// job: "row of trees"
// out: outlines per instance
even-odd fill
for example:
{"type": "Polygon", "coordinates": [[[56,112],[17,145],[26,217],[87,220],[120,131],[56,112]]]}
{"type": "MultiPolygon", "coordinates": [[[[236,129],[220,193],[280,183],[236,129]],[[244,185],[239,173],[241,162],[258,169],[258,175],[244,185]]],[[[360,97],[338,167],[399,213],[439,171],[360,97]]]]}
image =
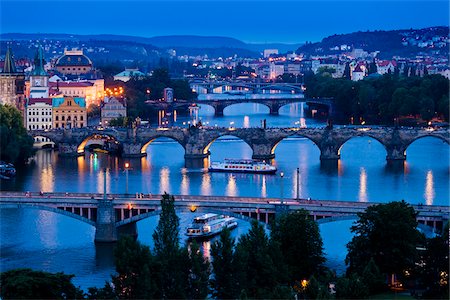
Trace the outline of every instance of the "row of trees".
{"type": "Polygon", "coordinates": [[[17,163],[24,163],[34,154],[33,145],[33,138],[28,135],[23,123],[23,119],[19,110],[12,106],[8,105],[0,105],[0,160],[16,164],[17,163]]]}
{"type": "Polygon", "coordinates": [[[394,124],[395,119],[406,117],[420,118],[424,121],[429,121],[435,116],[449,121],[449,80],[441,75],[429,75],[422,77],[415,76],[407,77],[396,74],[386,74],[380,77],[368,78],[355,82],[345,78],[332,78],[329,72],[324,70],[315,74],[305,74],[306,93],[307,97],[333,97],[335,101],[335,110],[340,114],[336,121],[347,125],[352,119],[355,124],[364,121],[370,124],[382,124],[389,125],[394,124]]]}
{"type": "MultiPolygon", "coordinates": [[[[360,299],[387,291],[389,280],[393,274],[409,288],[423,290],[423,297],[448,299],[449,254],[448,249],[448,225],[442,236],[426,239],[417,229],[416,213],[412,207],[403,201],[371,206],[363,213],[358,214],[359,218],[351,230],[355,235],[348,245],[347,272],[344,276],[337,277],[323,266],[324,260],[323,247],[317,223],[311,219],[308,212],[303,210],[279,215],[271,226],[270,237],[262,225],[254,221],[249,232],[235,241],[225,229],[211,247],[211,262],[206,258],[195,242],[182,247],[179,243],[179,220],[175,212],[173,196],[165,194],[161,200],[162,211],[159,223],[153,235],[155,246],[152,250],[129,237],[120,240],[115,251],[116,275],[102,288],[91,288],[83,297],[91,299],[145,299],[150,298],[173,299],[203,299],[212,297],[217,299],[266,298],[291,299],[295,297],[306,299],[360,299]],[[329,283],[335,284],[335,294],[330,294],[329,283]]],[[[71,277],[61,274],[41,276],[40,281],[33,277],[30,270],[7,271],[0,275],[1,295],[4,299],[26,297],[33,291],[33,297],[63,298],[63,294],[69,298],[81,297],[80,290],[67,284],[71,277]],[[44,283],[55,285],[50,294],[39,289],[49,289],[44,283]]]]}

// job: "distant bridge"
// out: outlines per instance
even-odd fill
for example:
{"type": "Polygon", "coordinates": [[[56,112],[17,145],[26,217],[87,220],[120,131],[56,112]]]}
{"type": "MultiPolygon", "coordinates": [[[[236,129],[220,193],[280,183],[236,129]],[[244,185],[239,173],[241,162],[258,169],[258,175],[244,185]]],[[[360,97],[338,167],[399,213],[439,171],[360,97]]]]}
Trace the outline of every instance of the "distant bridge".
{"type": "Polygon", "coordinates": [[[193,90],[199,94],[219,94],[233,92],[240,92],[253,93],[255,94],[273,91],[277,91],[291,93],[303,93],[303,83],[284,83],[262,82],[231,81],[229,80],[220,81],[212,80],[190,80],[190,86],[193,90]]]}
{"type": "MultiPolygon", "coordinates": [[[[95,242],[115,242],[120,233],[137,235],[136,222],[160,214],[160,203],[161,195],[146,195],[142,197],[135,195],[113,194],[108,195],[83,193],[45,193],[41,195],[37,193],[9,192],[0,192],[0,208],[27,208],[50,211],[68,216],[79,220],[96,227],[95,242]]],[[[332,201],[299,199],[284,199],[282,204],[279,198],[262,198],[211,196],[197,196],[175,195],[175,208],[179,211],[209,212],[226,214],[247,220],[255,219],[261,222],[268,223],[275,218],[275,214],[302,209],[308,210],[312,218],[320,223],[330,221],[344,220],[355,217],[357,213],[362,212],[368,207],[380,203],[332,201]]],[[[450,206],[422,205],[413,205],[414,209],[418,212],[417,219],[419,223],[441,230],[445,223],[449,221],[450,211],[450,206]]]]}
{"type": "Polygon", "coordinates": [[[333,100],[330,98],[304,98],[303,94],[281,94],[269,95],[270,97],[263,95],[244,94],[242,95],[223,95],[218,99],[214,99],[213,95],[207,95],[206,99],[189,101],[187,100],[180,100],[172,102],[168,102],[156,100],[150,100],[146,101],[146,104],[156,110],[168,109],[188,111],[189,107],[194,104],[199,106],[203,105],[207,105],[214,108],[215,116],[223,116],[225,108],[232,105],[244,103],[254,103],[263,105],[269,108],[270,115],[278,115],[280,108],[286,105],[303,102],[307,103],[309,105],[313,104],[317,106],[322,106],[330,117],[334,115],[333,100]]]}
{"type": "Polygon", "coordinates": [[[347,141],[356,137],[370,137],[381,143],[385,148],[387,161],[406,160],[406,149],[410,144],[418,139],[426,137],[434,137],[450,144],[449,129],[441,129],[437,130],[420,128],[409,129],[405,128],[381,127],[374,128],[358,126],[360,127],[332,128],[271,128],[267,129],[259,128],[230,128],[208,127],[198,128],[194,127],[186,128],[175,127],[171,128],[109,128],[101,130],[91,128],[42,130],[28,131],[32,137],[45,137],[58,144],[59,155],[82,155],[89,140],[105,137],[113,138],[122,147],[122,157],[137,157],[146,156],[147,147],[156,139],[162,137],[169,138],[176,141],[185,149],[185,160],[200,159],[202,160],[210,155],[209,149],[214,141],[223,136],[233,136],[241,139],[250,146],[253,152],[252,156],[254,159],[269,160],[275,158],[275,150],[278,144],[285,139],[293,136],[309,138],[320,150],[320,160],[325,161],[337,161],[340,157],[340,150],[347,141]]]}

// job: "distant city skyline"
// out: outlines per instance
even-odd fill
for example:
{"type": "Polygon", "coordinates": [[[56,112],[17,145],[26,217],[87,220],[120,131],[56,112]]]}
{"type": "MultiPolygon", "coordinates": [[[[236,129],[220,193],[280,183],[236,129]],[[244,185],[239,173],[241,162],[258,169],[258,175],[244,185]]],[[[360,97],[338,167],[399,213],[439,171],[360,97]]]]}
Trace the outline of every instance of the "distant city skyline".
{"type": "Polygon", "coordinates": [[[344,1],[330,0],[308,1],[301,0],[281,1],[206,1],[174,0],[170,1],[136,0],[128,2],[121,0],[108,1],[104,0],[89,1],[57,0],[0,0],[0,29],[2,33],[61,33],[84,34],[113,34],[149,37],[165,35],[188,35],[233,37],[248,43],[302,43],[306,41],[317,42],[330,35],[362,31],[407,29],[449,25],[449,2],[444,0],[432,1],[392,1],[386,0],[344,1]]]}

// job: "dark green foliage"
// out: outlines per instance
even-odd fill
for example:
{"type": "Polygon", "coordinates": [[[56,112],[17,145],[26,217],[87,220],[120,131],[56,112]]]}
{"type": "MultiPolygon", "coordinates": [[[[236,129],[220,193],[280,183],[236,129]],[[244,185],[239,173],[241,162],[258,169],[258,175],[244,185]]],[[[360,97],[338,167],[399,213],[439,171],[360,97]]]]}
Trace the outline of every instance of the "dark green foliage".
{"type": "Polygon", "coordinates": [[[303,209],[294,212],[282,215],[276,219],[272,227],[272,238],[279,243],[283,257],[288,269],[289,282],[292,284],[296,281],[300,281],[308,278],[312,275],[321,270],[322,265],[325,261],[323,250],[323,243],[320,234],[318,224],[309,217],[309,212],[303,209]]]}
{"type": "Polygon", "coordinates": [[[194,240],[190,246],[190,263],[189,286],[189,299],[205,299],[209,293],[209,289],[208,285],[210,272],[209,271],[209,261],[204,257],[203,253],[200,249],[198,244],[194,240]]]}
{"type": "Polygon", "coordinates": [[[67,275],[63,273],[51,273],[39,271],[34,271],[30,269],[16,269],[0,273],[0,285],[1,287],[0,294],[3,299],[77,299],[83,297],[83,293],[79,288],[75,287],[71,281],[74,275],[67,275]]]}
{"type": "Polygon", "coordinates": [[[444,231],[446,234],[426,240],[423,248],[426,249],[420,252],[420,258],[412,272],[417,285],[426,291],[424,295],[427,299],[449,299],[449,276],[450,272],[449,267],[449,256],[448,233],[448,224],[444,231]]]}
{"type": "Polygon", "coordinates": [[[211,247],[212,264],[214,275],[211,280],[211,284],[213,291],[213,296],[219,299],[229,299],[238,297],[236,286],[237,284],[237,280],[235,276],[235,270],[236,268],[233,253],[235,244],[233,239],[231,238],[229,229],[224,229],[220,235],[220,239],[214,242],[211,247]]]}
{"type": "Polygon", "coordinates": [[[116,299],[117,297],[115,292],[111,285],[109,283],[105,283],[105,286],[102,288],[92,287],[88,288],[88,293],[84,294],[87,299],[116,299]]]}
{"type": "Polygon", "coordinates": [[[416,213],[413,207],[404,201],[400,202],[391,202],[386,204],[374,205],[367,208],[365,212],[358,214],[359,220],[351,227],[351,231],[356,234],[347,245],[348,251],[346,262],[349,266],[347,272],[351,273],[354,272],[361,274],[372,258],[383,274],[401,274],[406,270],[414,266],[417,256],[416,246],[420,238],[420,234],[417,229],[416,213]]]}
{"type": "Polygon", "coordinates": [[[387,288],[386,282],[386,277],[382,274],[372,258],[371,258],[369,262],[365,268],[362,274],[362,279],[368,288],[369,294],[373,295],[382,292],[387,288]]]}
{"type": "MultiPolygon", "coordinates": [[[[117,275],[113,276],[112,281],[115,287],[115,292],[119,298],[131,299],[153,298],[157,293],[157,285],[155,284],[154,273],[154,259],[148,247],[140,244],[139,242],[130,237],[122,237],[119,241],[115,250],[115,263],[117,275]]],[[[103,294],[109,290],[102,290],[103,294]]]]}
{"type": "Polygon", "coordinates": [[[179,219],[175,212],[174,203],[174,197],[166,193],[162,196],[161,203],[162,210],[159,221],[153,236],[155,247],[156,265],[158,277],[157,284],[160,290],[158,297],[168,299],[181,298],[185,298],[188,287],[189,265],[189,257],[187,249],[181,249],[179,245],[179,219]]]}
{"type": "Polygon", "coordinates": [[[368,74],[372,74],[377,73],[378,69],[377,70],[377,65],[375,61],[375,57],[372,62],[369,64],[368,69],[368,74]]]}
{"type": "Polygon", "coordinates": [[[34,154],[33,145],[34,142],[32,137],[28,135],[26,129],[24,128],[22,115],[15,107],[8,105],[0,105],[0,160],[2,160],[11,163],[24,163],[34,154]]]}
{"type": "Polygon", "coordinates": [[[264,231],[264,228],[257,221],[253,221],[252,226],[249,232],[240,238],[235,251],[235,262],[238,269],[236,273],[239,284],[238,286],[241,295],[245,295],[249,298],[279,298],[285,295],[287,289],[284,284],[287,282],[286,273],[286,269],[281,254],[278,243],[270,240],[264,231]]]}
{"type": "Polygon", "coordinates": [[[127,117],[124,117],[120,116],[120,117],[110,120],[108,125],[114,127],[125,127],[129,125],[131,120],[127,117]]]}
{"type": "MultiPolygon", "coordinates": [[[[337,114],[334,121],[346,124],[352,120],[357,124],[360,119],[365,120],[366,124],[393,124],[394,118],[408,117],[421,118],[424,122],[438,116],[448,122],[450,109],[448,100],[449,80],[440,75],[429,75],[422,77],[414,76],[410,77],[398,76],[398,67],[393,75],[388,74],[375,78],[368,78],[355,82],[342,78],[336,79],[319,74],[315,75],[305,75],[305,82],[307,86],[306,97],[334,97],[334,108],[337,114]]],[[[349,73],[343,76],[349,78],[349,73]]]]}
{"type": "Polygon", "coordinates": [[[336,286],[336,299],[363,299],[369,297],[368,289],[364,282],[363,282],[362,278],[355,273],[354,273],[347,277],[341,277],[337,279],[336,286]]]}
{"type": "Polygon", "coordinates": [[[331,296],[326,285],[318,281],[315,277],[316,276],[312,276],[308,281],[307,285],[303,294],[306,298],[307,299],[330,299],[331,296]]]}
{"type": "Polygon", "coordinates": [[[350,66],[348,62],[345,65],[345,66],[343,74],[343,78],[349,79],[350,81],[351,77],[350,66]]]}

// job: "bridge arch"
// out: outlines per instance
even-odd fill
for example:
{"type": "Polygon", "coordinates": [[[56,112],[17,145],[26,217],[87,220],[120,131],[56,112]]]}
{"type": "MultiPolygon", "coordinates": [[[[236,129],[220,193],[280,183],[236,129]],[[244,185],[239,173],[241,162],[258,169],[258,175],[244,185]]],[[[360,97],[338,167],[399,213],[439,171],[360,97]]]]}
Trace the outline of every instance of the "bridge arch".
{"type": "MultiPolygon", "coordinates": [[[[233,217],[249,222],[249,223],[255,220],[263,225],[268,225],[261,220],[257,220],[253,218],[230,211],[226,210],[216,209],[205,207],[198,205],[195,212],[202,213],[212,213],[221,214],[233,217]]],[[[146,219],[150,217],[157,216],[161,214],[161,208],[153,211],[133,216],[129,218],[116,222],[115,225],[117,227],[123,226],[128,224],[137,222],[146,219]]],[[[176,212],[190,212],[189,207],[176,207],[176,212]]]]}
{"type": "Polygon", "coordinates": [[[408,147],[415,142],[424,138],[433,138],[441,140],[446,143],[450,145],[450,138],[443,135],[431,134],[427,135],[421,135],[416,137],[410,141],[409,142],[405,147],[406,151],[408,147]]]}
{"type": "Polygon", "coordinates": [[[46,136],[37,134],[38,135],[33,135],[34,143],[34,147],[37,148],[52,148],[56,146],[58,144],[50,138],[46,136]]]}
{"type": "Polygon", "coordinates": [[[313,143],[319,150],[320,152],[320,143],[311,137],[306,134],[304,134],[300,132],[295,132],[291,134],[290,134],[279,139],[274,143],[271,146],[270,154],[274,155],[275,153],[275,151],[278,146],[282,141],[292,137],[298,137],[305,138],[313,142],[313,143]]]}
{"type": "Polygon", "coordinates": [[[388,150],[385,143],[384,142],[381,138],[375,135],[373,135],[369,133],[366,134],[363,134],[352,136],[341,141],[340,142],[337,148],[337,153],[340,157],[341,153],[341,151],[345,144],[350,141],[352,140],[356,140],[360,138],[369,138],[369,142],[370,144],[372,140],[374,140],[383,147],[387,156],[388,154],[388,150]]]}
{"type": "Polygon", "coordinates": [[[23,208],[40,210],[47,211],[67,216],[81,221],[95,227],[96,223],[93,221],[87,218],[71,212],[54,207],[46,206],[42,205],[24,204],[16,205],[18,204],[1,204],[0,208],[4,209],[13,208],[17,209],[18,208],[23,208]]]}
{"type": "Polygon", "coordinates": [[[224,138],[228,136],[231,137],[239,139],[239,140],[244,142],[250,149],[251,150],[251,154],[253,154],[253,151],[252,146],[245,138],[245,137],[240,136],[236,131],[232,131],[230,130],[229,132],[225,132],[220,134],[218,134],[212,137],[203,147],[202,153],[206,155],[209,154],[210,154],[210,149],[214,142],[215,142],[220,138],[224,138]]]}
{"type": "Polygon", "coordinates": [[[162,138],[167,138],[176,142],[183,147],[184,151],[186,147],[184,143],[178,139],[176,137],[162,134],[160,135],[156,135],[149,138],[145,139],[143,144],[142,145],[140,153],[142,154],[146,154],[147,152],[148,146],[156,140],[162,138]]]}
{"type": "Polygon", "coordinates": [[[102,132],[94,132],[94,133],[87,135],[89,136],[84,137],[83,141],[77,146],[77,153],[84,153],[85,149],[85,148],[89,142],[89,141],[96,140],[102,140],[104,144],[104,138],[108,141],[114,141],[114,143],[118,145],[119,143],[116,137],[110,134],[102,132]]]}
{"type": "Polygon", "coordinates": [[[271,108],[267,103],[256,101],[258,100],[248,100],[238,103],[232,103],[224,106],[223,108],[223,112],[225,112],[225,109],[230,108],[236,105],[247,104],[257,104],[258,106],[262,106],[267,108],[268,110],[269,111],[265,112],[262,113],[266,114],[271,112],[271,108]]]}

